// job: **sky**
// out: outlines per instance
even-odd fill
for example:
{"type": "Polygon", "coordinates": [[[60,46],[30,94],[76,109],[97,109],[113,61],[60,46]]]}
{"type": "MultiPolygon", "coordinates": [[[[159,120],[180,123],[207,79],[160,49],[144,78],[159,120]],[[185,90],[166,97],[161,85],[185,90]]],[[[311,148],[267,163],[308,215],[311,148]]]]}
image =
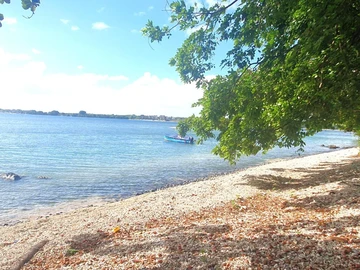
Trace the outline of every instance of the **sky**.
{"type": "MultiPolygon", "coordinates": [[[[20,0],[0,5],[0,11],[5,17],[0,33],[0,109],[36,110],[45,112],[56,110],[61,112],[74,113],[84,110],[89,113],[110,114],[162,115],[186,117],[199,112],[201,108],[192,108],[192,104],[202,97],[202,89],[196,89],[194,84],[183,84],[174,68],[168,65],[170,59],[175,53],[189,33],[175,30],[171,39],[165,39],[160,43],[150,43],[147,37],[142,36],[141,30],[149,19],[158,25],[170,25],[169,20],[170,14],[166,9],[166,0],[144,0],[130,1],[108,0],[79,0],[75,1],[65,0],[61,1],[43,0],[31,19],[25,19],[32,13],[22,9],[20,0]]],[[[215,0],[205,0],[201,3],[213,4],[215,0]]],[[[188,0],[190,4],[196,0],[188,0]]]]}

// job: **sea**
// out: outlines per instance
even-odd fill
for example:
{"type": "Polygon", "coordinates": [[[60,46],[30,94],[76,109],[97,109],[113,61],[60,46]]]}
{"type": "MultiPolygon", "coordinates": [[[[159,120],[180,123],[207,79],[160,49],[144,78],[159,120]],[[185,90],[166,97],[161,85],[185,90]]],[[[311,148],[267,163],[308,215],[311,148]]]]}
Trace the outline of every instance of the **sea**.
{"type": "Polygon", "coordinates": [[[0,174],[12,172],[22,176],[20,180],[14,181],[0,180],[0,224],[5,225],[12,221],[36,215],[53,213],[98,202],[116,201],[140,194],[213,176],[232,172],[253,166],[261,165],[277,159],[284,159],[333,151],[321,145],[335,145],[342,148],[358,146],[358,137],[353,134],[334,130],[325,130],[307,138],[304,152],[298,152],[296,148],[283,149],[275,148],[265,154],[242,157],[234,166],[210,152],[216,144],[216,140],[210,140],[198,145],[191,145],[164,141],[164,134],[175,134],[176,122],[170,122],[79,117],[0,113],[0,174]]]}

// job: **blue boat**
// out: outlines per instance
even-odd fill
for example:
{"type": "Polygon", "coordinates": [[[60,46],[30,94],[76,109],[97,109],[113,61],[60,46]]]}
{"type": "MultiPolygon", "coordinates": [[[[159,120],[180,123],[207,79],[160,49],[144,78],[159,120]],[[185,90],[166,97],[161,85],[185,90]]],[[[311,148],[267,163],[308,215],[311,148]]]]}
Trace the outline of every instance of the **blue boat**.
{"type": "Polygon", "coordinates": [[[194,139],[193,137],[185,136],[187,137],[182,137],[178,135],[165,135],[164,138],[166,141],[176,142],[181,143],[192,144],[194,143],[194,139]]]}

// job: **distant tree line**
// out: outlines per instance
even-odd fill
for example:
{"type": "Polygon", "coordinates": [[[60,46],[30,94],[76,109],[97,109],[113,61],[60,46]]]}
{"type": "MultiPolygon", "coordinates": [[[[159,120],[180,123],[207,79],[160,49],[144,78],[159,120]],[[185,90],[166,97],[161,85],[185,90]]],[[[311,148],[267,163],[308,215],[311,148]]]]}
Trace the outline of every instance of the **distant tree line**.
{"type": "Polygon", "coordinates": [[[161,115],[138,115],[132,114],[126,115],[104,114],[96,114],[88,113],[82,110],[77,113],[65,113],[55,110],[47,112],[32,110],[10,109],[0,109],[0,113],[9,113],[24,114],[41,115],[60,116],[81,117],[104,118],[126,119],[133,120],[141,120],[164,121],[178,121],[186,119],[182,117],[176,117],[161,115]]]}

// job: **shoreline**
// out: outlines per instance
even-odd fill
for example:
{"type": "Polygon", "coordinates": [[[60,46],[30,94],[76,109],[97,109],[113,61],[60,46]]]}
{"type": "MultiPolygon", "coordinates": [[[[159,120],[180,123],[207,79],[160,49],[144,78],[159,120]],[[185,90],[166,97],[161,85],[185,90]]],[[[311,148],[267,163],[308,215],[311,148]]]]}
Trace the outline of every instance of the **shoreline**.
{"type": "MultiPolygon", "coordinates": [[[[27,220],[11,226],[0,226],[0,258],[4,258],[0,263],[0,269],[10,269],[19,258],[41,241],[48,241],[44,248],[44,254],[51,254],[57,250],[69,250],[69,241],[83,235],[92,235],[97,232],[111,232],[116,228],[129,228],[141,230],[143,224],[161,219],[182,218],[191,213],[197,213],[214,209],[239,198],[248,198],[257,194],[271,193],[276,195],[280,190],[289,197],[294,192],[307,192],[306,188],[300,188],[302,179],[305,181],[312,172],[320,173],[328,168],[334,169],[357,159],[359,152],[358,147],[341,150],[278,161],[254,167],[250,167],[233,173],[210,177],[202,181],[191,182],[187,184],[163,189],[128,198],[120,201],[107,203],[89,207],[81,208],[57,215],[27,220]],[[263,181],[266,177],[279,180],[279,184],[285,187],[281,189],[277,186],[263,181]]],[[[323,186],[335,184],[319,176],[319,183],[309,183],[308,188],[319,188],[323,186]]],[[[96,269],[84,267],[78,269],[96,269]]]]}
{"type": "MultiPolygon", "coordinates": [[[[9,227],[26,222],[30,220],[38,220],[44,218],[48,218],[52,216],[62,215],[81,209],[106,206],[108,204],[116,203],[136,197],[166,190],[170,188],[175,188],[194,183],[205,182],[214,178],[231,176],[245,171],[251,169],[275,163],[289,161],[314,156],[332,153],[344,150],[355,149],[359,149],[356,147],[345,147],[343,148],[330,150],[326,152],[322,153],[310,154],[265,160],[263,164],[253,165],[234,170],[235,171],[214,173],[205,177],[196,178],[191,180],[185,180],[181,182],[173,184],[168,184],[160,188],[152,190],[148,190],[136,193],[136,194],[125,197],[119,197],[115,199],[112,197],[90,197],[83,199],[77,199],[69,201],[59,202],[53,205],[43,205],[33,209],[24,211],[16,214],[8,214],[13,217],[5,217],[2,221],[0,218],[0,227],[9,227]]],[[[13,209],[15,212],[17,209],[13,209]]]]}

